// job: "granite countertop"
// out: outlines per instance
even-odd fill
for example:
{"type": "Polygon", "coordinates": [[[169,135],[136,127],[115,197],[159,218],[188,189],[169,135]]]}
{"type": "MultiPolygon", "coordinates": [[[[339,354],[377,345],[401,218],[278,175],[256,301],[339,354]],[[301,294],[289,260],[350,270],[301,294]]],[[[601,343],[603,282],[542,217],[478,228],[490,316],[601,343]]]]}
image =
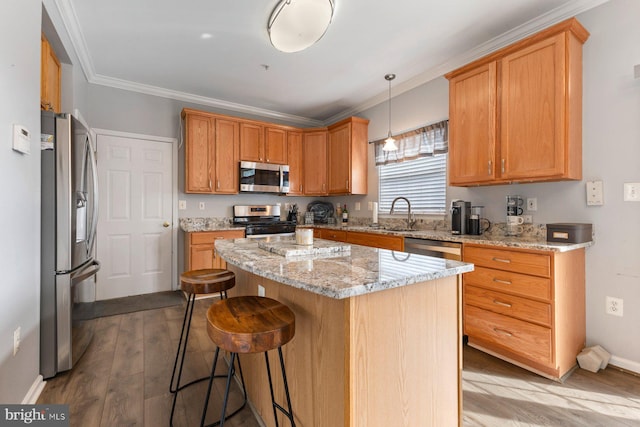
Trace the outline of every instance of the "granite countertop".
{"type": "Polygon", "coordinates": [[[515,248],[552,251],[557,252],[564,252],[592,246],[595,242],[575,243],[547,242],[545,237],[537,235],[511,237],[498,234],[485,234],[477,236],[471,235],[453,235],[450,231],[442,230],[397,230],[358,225],[354,226],[320,225],[315,224],[313,225],[303,225],[300,227],[326,228],[338,230],[355,231],[399,236],[412,238],[425,239],[463,243],[470,243],[515,248]]]}
{"type": "MultiPolygon", "coordinates": [[[[336,253],[291,257],[287,257],[259,248],[257,239],[216,240],[215,246],[218,253],[226,262],[256,275],[294,287],[332,298],[341,299],[455,275],[472,271],[473,264],[356,245],[352,245],[348,253],[336,253]]],[[[293,237],[278,237],[273,240],[278,240],[295,242],[293,237]]],[[[314,242],[330,242],[328,241],[314,238],[314,242]]]]}
{"type": "Polygon", "coordinates": [[[180,218],[179,223],[181,230],[185,232],[217,231],[234,230],[244,230],[244,227],[234,226],[229,218],[180,218]]]}

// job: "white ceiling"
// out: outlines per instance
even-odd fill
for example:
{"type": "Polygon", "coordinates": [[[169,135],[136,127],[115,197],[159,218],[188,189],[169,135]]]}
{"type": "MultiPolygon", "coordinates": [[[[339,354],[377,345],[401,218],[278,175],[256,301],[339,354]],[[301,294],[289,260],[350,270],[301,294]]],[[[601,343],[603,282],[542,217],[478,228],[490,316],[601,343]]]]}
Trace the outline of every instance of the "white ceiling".
{"type": "Polygon", "coordinates": [[[384,75],[388,73],[398,74],[392,85],[393,96],[406,91],[487,53],[552,24],[600,4],[607,0],[337,0],[333,21],[325,35],[317,44],[302,52],[288,54],[277,51],[269,42],[266,23],[278,0],[55,0],[79,57],[89,82],[152,94],[309,125],[325,123],[357,112],[386,100],[388,87],[384,75]],[[201,33],[211,33],[211,38],[202,40],[201,33]]]}

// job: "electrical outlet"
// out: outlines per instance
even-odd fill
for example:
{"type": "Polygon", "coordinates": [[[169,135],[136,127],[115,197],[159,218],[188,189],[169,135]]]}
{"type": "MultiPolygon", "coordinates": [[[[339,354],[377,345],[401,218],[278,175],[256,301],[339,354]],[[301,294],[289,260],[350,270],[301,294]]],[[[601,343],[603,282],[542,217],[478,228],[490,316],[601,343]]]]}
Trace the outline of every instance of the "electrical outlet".
{"type": "Polygon", "coordinates": [[[606,299],[606,313],[616,316],[623,317],[623,299],[607,296],[606,299]]]}
{"type": "Polygon", "coordinates": [[[186,210],[186,200],[179,200],[179,207],[178,205],[179,210],[186,210]]]}
{"type": "Polygon", "coordinates": [[[199,208],[200,210],[204,210],[205,208],[205,202],[199,202],[199,208]]]}
{"type": "Polygon", "coordinates": [[[263,297],[265,296],[265,289],[262,285],[258,285],[258,296],[263,297]]]}
{"type": "Polygon", "coordinates": [[[20,346],[21,334],[21,328],[19,327],[14,330],[13,339],[14,337],[13,353],[14,357],[16,355],[18,351],[20,346]]]}
{"type": "Polygon", "coordinates": [[[532,215],[522,215],[524,222],[524,223],[529,224],[533,223],[532,222],[532,215]]]}
{"type": "Polygon", "coordinates": [[[527,211],[537,211],[537,198],[527,198],[527,211]]]}
{"type": "Polygon", "coordinates": [[[372,211],[373,209],[373,203],[374,202],[370,201],[368,203],[368,211],[372,211]]]}
{"type": "Polygon", "coordinates": [[[360,211],[361,207],[361,203],[359,202],[355,202],[355,211],[360,211]]]}
{"type": "Polygon", "coordinates": [[[587,181],[586,184],[586,190],[587,206],[603,206],[603,181],[587,181]]]}

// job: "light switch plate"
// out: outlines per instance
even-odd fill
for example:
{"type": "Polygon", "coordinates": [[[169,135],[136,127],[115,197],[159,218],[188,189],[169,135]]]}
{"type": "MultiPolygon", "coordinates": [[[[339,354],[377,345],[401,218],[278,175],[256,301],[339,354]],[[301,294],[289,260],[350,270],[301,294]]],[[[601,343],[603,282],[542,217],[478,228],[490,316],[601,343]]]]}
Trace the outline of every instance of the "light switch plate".
{"type": "Polygon", "coordinates": [[[603,191],[603,181],[586,181],[586,190],[587,206],[601,206],[604,204],[603,191]]]}
{"type": "Polygon", "coordinates": [[[623,201],[632,201],[636,202],[640,201],[640,183],[624,183],[624,192],[623,201]]]}

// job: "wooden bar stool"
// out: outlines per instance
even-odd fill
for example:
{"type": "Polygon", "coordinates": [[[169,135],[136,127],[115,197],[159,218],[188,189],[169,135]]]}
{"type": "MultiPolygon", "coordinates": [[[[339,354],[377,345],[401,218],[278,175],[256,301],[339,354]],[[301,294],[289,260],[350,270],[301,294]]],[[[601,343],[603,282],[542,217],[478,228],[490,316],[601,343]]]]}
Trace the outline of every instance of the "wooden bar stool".
{"type": "MultiPolygon", "coordinates": [[[[188,298],[183,321],[182,328],[173,368],[170,384],[170,393],[174,394],[170,421],[170,425],[172,425],[178,391],[193,384],[209,379],[209,375],[195,380],[186,384],[180,385],[181,378],[188,341],[190,329],[196,297],[198,294],[214,294],[219,293],[221,300],[227,298],[227,291],[235,286],[235,273],[224,269],[200,269],[183,272],[180,277],[181,285],[181,290],[187,294],[188,298]],[[178,360],[181,361],[178,367],[178,360]]],[[[236,414],[246,403],[246,390],[245,392],[245,401],[242,407],[233,413],[236,414]]],[[[239,365],[238,367],[241,374],[241,369],[239,365]]]]}
{"type": "Polygon", "coordinates": [[[207,331],[210,338],[217,346],[216,354],[214,358],[201,422],[201,426],[204,426],[210,393],[219,352],[220,348],[229,352],[231,357],[219,426],[223,427],[231,380],[233,373],[234,360],[238,358],[238,353],[257,353],[264,352],[276,426],[279,427],[277,413],[278,409],[289,419],[292,427],[295,425],[281,347],[292,339],[295,333],[295,315],[286,305],[270,298],[254,296],[240,296],[217,301],[207,310],[207,331]],[[271,373],[269,362],[268,350],[278,349],[280,363],[288,410],[275,402],[271,373]]]}

